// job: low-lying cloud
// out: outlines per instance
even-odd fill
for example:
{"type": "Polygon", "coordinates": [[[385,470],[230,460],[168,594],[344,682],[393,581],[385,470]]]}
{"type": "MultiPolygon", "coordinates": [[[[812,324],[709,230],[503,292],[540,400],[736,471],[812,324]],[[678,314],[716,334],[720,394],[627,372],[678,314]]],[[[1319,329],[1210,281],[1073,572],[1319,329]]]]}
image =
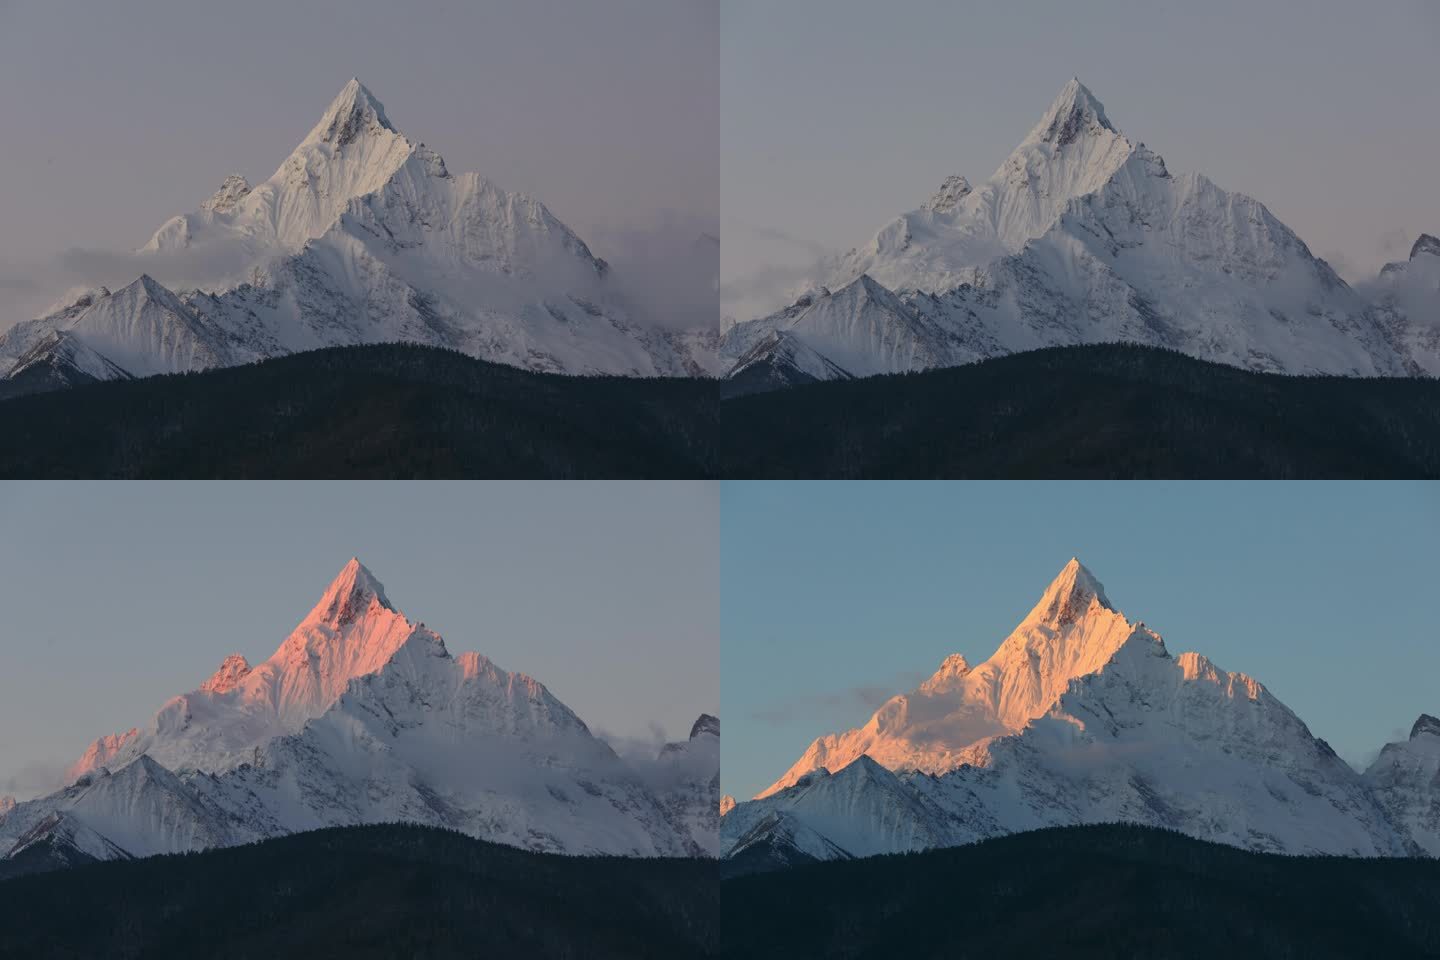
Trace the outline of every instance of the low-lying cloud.
{"type": "Polygon", "coordinates": [[[817,712],[853,714],[859,711],[873,712],[895,695],[914,689],[928,676],[920,671],[906,671],[896,675],[888,682],[860,684],[842,690],[798,695],[776,705],[752,711],[751,718],[761,723],[778,727],[801,721],[812,720],[817,712]]]}

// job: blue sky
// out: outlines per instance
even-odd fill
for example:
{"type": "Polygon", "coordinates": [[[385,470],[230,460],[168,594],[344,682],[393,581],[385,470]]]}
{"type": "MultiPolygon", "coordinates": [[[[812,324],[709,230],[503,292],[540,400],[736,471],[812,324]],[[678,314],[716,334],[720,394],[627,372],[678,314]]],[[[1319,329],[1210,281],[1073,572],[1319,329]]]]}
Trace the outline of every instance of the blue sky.
{"type": "Polygon", "coordinates": [[[989,656],[1073,554],[1103,582],[1116,608],[1160,632],[1172,653],[1199,650],[1225,669],[1257,677],[1349,761],[1363,764],[1385,741],[1404,737],[1419,712],[1440,713],[1440,634],[1435,615],[1436,548],[1440,540],[1440,485],[1335,483],[725,483],[721,495],[721,698],[724,721],[723,790],[744,799],[771,783],[817,735],[862,724],[885,697],[910,689],[953,651],[978,662],[989,656]]]}
{"type": "Polygon", "coordinates": [[[441,633],[452,653],[476,649],[503,667],[534,675],[596,730],[619,736],[684,738],[697,715],[718,708],[718,485],[709,483],[108,483],[0,484],[0,794],[29,792],[77,758],[94,737],[145,722],[168,697],[197,688],[229,653],[243,653],[255,664],[271,655],[353,554],[372,570],[397,608],[441,633]]]}
{"type": "Polygon", "coordinates": [[[1120,130],[1161,153],[1173,173],[1199,171],[1223,187],[1259,198],[1347,279],[1372,278],[1385,260],[1404,259],[1419,232],[1440,233],[1440,192],[1434,189],[1434,159],[1440,152],[1433,65],[1440,42],[1440,4],[1432,0],[1205,0],[1086,0],[908,0],[883,4],[859,0],[723,0],[721,11],[720,111],[723,309],[745,320],[746,305],[774,299],[803,278],[818,253],[859,247],[893,217],[919,206],[952,173],[979,184],[995,171],[1074,74],[1090,87],[1120,130]]]}

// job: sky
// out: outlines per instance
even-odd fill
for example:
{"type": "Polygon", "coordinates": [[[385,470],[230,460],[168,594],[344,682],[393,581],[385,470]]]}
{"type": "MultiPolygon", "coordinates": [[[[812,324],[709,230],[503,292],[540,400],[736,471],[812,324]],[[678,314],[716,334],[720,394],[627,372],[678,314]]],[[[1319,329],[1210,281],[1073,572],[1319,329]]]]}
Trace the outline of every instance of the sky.
{"type": "Polygon", "coordinates": [[[718,231],[718,0],[412,0],[251,0],[243,4],[188,0],[128,0],[124,3],[65,0],[0,0],[0,298],[0,329],[43,308],[72,285],[101,282],[83,277],[90,253],[134,250],[168,218],[198,208],[232,172],[258,183],[269,177],[318,120],[352,74],[374,93],[399,131],[438,150],[453,173],[479,171],[505,189],[532,193],[607,259],[622,265],[663,244],[691,243],[700,231],[718,231]]]}
{"type": "Polygon", "coordinates": [[[860,726],[887,697],[912,689],[953,652],[977,665],[993,653],[1073,555],[1093,571],[1117,610],[1159,632],[1171,653],[1200,651],[1221,668],[1254,676],[1351,764],[1366,765],[1385,742],[1405,738],[1420,712],[1440,715],[1440,640],[1435,613],[1436,544],[1440,541],[1440,485],[1388,483],[840,483],[724,483],[721,493],[721,610],[722,790],[744,800],[779,778],[815,737],[860,726]]]}
{"type": "Polygon", "coordinates": [[[592,728],[627,749],[637,740],[684,739],[698,714],[718,710],[718,485],[710,483],[86,483],[0,484],[0,793],[26,797],[50,785],[96,736],[144,724],[169,697],[198,688],[231,652],[245,655],[254,665],[269,657],[313,606],[353,554],[372,571],[397,609],[441,634],[452,654],[478,650],[505,669],[534,675],[592,728]]]}
{"type": "Polygon", "coordinates": [[[1405,258],[1420,232],[1440,234],[1440,191],[1435,188],[1435,157],[1440,155],[1433,63],[1440,44],[1440,4],[1432,0],[1185,1],[911,0],[883,5],[856,0],[723,0],[721,19],[722,311],[741,320],[782,304],[819,256],[862,245],[893,217],[919,206],[948,175],[960,173],[977,185],[989,177],[1043,114],[1072,74],[1092,89],[1119,130],[1158,151],[1173,173],[1202,172],[1224,188],[1257,197],[1351,282],[1373,278],[1385,261],[1405,258]]]}

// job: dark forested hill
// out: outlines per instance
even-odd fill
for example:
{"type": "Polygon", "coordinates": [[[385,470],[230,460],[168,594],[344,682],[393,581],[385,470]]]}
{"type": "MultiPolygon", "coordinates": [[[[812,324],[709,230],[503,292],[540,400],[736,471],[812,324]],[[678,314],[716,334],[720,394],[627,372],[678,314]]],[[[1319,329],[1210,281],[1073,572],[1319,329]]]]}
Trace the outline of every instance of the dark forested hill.
{"type": "Polygon", "coordinates": [[[724,955],[728,958],[830,957],[835,958],[1112,958],[1400,958],[1440,956],[1440,861],[1293,857],[1250,853],[1151,828],[1119,825],[1062,828],[1022,833],[969,846],[924,853],[817,864],[722,881],[724,955]]]}
{"type": "Polygon", "coordinates": [[[1059,478],[1346,477],[1440,477],[1440,380],[1295,377],[1256,374],[1154,348],[1108,345],[1044,349],[944,370],[813,384],[724,400],[721,417],[727,477],[1059,478]]]}
{"type": "Polygon", "coordinates": [[[968,477],[1139,478],[1440,477],[1440,380],[1301,378],[1255,374],[1144,346],[1093,346],[1046,349],[945,370],[806,385],[719,400],[727,385],[708,380],[567,377],[531,373],[431,348],[398,345],[334,348],[211,372],[86,385],[0,401],[0,477],[346,477],[695,478],[968,477]]]}
{"type": "Polygon", "coordinates": [[[378,826],[324,830],[205,853],[96,864],[0,881],[0,958],[252,958],[256,960],[393,957],[686,958],[715,956],[719,921],[718,880],[714,861],[568,857],[535,854],[421,826],[378,826]]]}
{"type": "Polygon", "coordinates": [[[317,350],[246,366],[199,373],[92,384],[0,401],[0,477],[312,477],[335,478],[386,477],[621,477],[690,478],[716,475],[717,398],[713,381],[544,375],[476,360],[454,352],[418,346],[384,345],[317,350]]]}

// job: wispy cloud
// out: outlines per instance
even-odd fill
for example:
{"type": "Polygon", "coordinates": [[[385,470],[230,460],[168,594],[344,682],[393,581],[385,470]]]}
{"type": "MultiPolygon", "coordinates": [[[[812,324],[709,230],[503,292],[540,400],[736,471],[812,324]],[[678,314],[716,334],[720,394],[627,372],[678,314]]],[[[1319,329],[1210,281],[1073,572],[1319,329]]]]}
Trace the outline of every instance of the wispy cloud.
{"type": "Polygon", "coordinates": [[[0,796],[11,795],[22,801],[51,793],[64,785],[66,765],[55,762],[33,761],[24,764],[8,775],[0,776],[0,796]]]}
{"type": "Polygon", "coordinates": [[[895,675],[887,681],[857,685],[841,690],[797,695],[781,703],[753,711],[750,716],[758,722],[773,726],[783,726],[813,717],[817,712],[853,714],[860,711],[873,712],[895,695],[914,689],[928,676],[920,671],[907,671],[895,675]]]}

